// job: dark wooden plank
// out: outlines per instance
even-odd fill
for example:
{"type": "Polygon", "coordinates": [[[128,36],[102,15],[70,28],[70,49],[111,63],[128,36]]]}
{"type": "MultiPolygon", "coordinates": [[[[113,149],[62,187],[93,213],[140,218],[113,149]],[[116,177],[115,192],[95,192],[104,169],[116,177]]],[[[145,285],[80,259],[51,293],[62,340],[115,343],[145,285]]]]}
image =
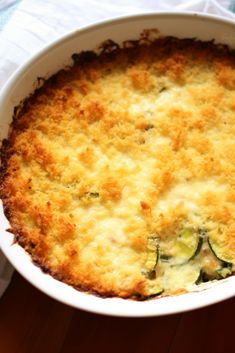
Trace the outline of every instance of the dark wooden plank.
{"type": "Polygon", "coordinates": [[[95,349],[104,352],[118,352],[120,349],[125,352],[135,350],[136,353],[141,352],[149,353],[156,344],[156,335],[162,339],[158,339],[158,352],[167,352],[171,341],[174,336],[180,316],[180,315],[157,318],[137,319],[130,319],[116,318],[97,315],[76,310],[55,301],[42,293],[29,284],[19,275],[15,273],[12,283],[0,302],[0,352],[23,353],[48,351],[56,353],[77,352],[78,348],[82,352],[93,352],[95,349]]]}
{"type": "Polygon", "coordinates": [[[212,352],[215,353],[234,352],[234,326],[235,304],[235,298],[231,299],[223,302],[210,308],[209,309],[210,324],[207,329],[207,340],[205,348],[208,353],[212,352]]]}
{"type": "Polygon", "coordinates": [[[148,353],[155,351],[162,353],[167,353],[176,330],[180,319],[180,315],[176,315],[156,318],[120,318],[101,316],[85,313],[75,313],[72,321],[65,341],[61,353],[67,353],[84,352],[88,353],[92,352],[113,353],[125,352],[148,353]]]}
{"type": "Polygon", "coordinates": [[[57,302],[40,292],[28,283],[19,275],[15,274],[9,288],[0,301],[0,352],[8,353],[14,353],[43,352],[48,347],[49,351],[55,353],[59,352],[64,340],[70,319],[72,316],[74,309],[57,302]]]}
{"type": "Polygon", "coordinates": [[[233,345],[233,318],[235,310],[235,298],[226,301],[206,308],[182,314],[155,318],[132,319],[111,317],[92,314],[71,308],[56,301],[43,294],[28,283],[20,275],[15,274],[9,288],[0,301],[0,352],[7,353],[35,353],[39,352],[62,353],[90,353],[95,351],[105,353],[133,352],[138,353],[147,353],[155,351],[159,353],[223,353],[230,350],[233,345]]]}
{"type": "Polygon", "coordinates": [[[64,342],[72,315],[74,310],[71,308],[54,301],[51,305],[47,313],[40,317],[40,319],[33,323],[31,332],[28,333],[21,347],[21,351],[25,353],[43,353],[41,352],[59,353],[64,342]]]}
{"type": "Polygon", "coordinates": [[[234,329],[233,325],[233,321],[235,310],[235,298],[228,300],[206,308],[185,313],[182,317],[178,326],[176,334],[171,346],[169,353],[212,353],[221,353],[228,352],[233,345],[233,333],[234,329]]]}
{"type": "Polygon", "coordinates": [[[176,334],[169,350],[169,353],[205,353],[204,346],[205,346],[205,342],[207,338],[206,333],[210,320],[209,314],[207,309],[202,309],[193,311],[183,314],[179,323],[176,334]]]}
{"type": "Polygon", "coordinates": [[[40,293],[27,283],[19,276],[15,274],[11,283],[7,291],[1,299],[0,303],[0,352],[10,352],[12,353],[17,352],[27,334],[31,328],[31,325],[34,320],[42,300],[40,293]]]}

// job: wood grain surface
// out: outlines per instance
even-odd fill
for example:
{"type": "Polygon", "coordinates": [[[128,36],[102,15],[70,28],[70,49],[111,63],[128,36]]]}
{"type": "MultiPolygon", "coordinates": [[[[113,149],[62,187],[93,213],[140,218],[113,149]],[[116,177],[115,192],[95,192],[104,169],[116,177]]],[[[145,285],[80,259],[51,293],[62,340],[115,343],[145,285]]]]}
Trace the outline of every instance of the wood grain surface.
{"type": "Polygon", "coordinates": [[[119,318],[97,315],[74,309],[50,298],[36,289],[23,279],[19,274],[15,273],[9,287],[0,301],[0,353],[73,353],[77,352],[82,353],[100,352],[105,353],[155,353],[218,353],[233,352],[235,304],[235,298],[223,302],[209,307],[181,314],[152,318],[119,318]]]}

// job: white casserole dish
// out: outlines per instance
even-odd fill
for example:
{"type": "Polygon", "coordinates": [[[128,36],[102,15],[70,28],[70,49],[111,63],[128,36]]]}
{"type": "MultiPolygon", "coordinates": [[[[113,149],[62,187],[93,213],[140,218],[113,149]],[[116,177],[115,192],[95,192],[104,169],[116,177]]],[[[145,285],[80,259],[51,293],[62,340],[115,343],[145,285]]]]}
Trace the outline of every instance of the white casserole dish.
{"type": "MultiPolygon", "coordinates": [[[[197,38],[203,40],[214,40],[219,43],[223,43],[235,48],[235,22],[212,16],[193,13],[153,13],[141,15],[129,16],[96,24],[70,34],[50,45],[30,60],[14,74],[3,89],[0,99],[0,139],[7,137],[9,127],[13,114],[14,107],[38,87],[38,77],[47,78],[60,69],[72,63],[71,55],[80,51],[94,49],[105,40],[111,39],[120,44],[125,40],[138,39],[142,30],[156,28],[160,31],[160,35],[170,35],[181,38],[197,38]]],[[[56,280],[49,275],[44,273],[36,266],[32,262],[29,255],[19,245],[15,243],[13,235],[5,230],[10,227],[1,207],[0,214],[1,233],[0,244],[3,252],[15,268],[32,284],[50,296],[68,305],[93,312],[111,315],[135,317],[164,315],[199,308],[226,299],[235,295],[235,276],[199,287],[197,291],[176,296],[172,296],[154,299],[147,301],[138,301],[115,298],[103,298],[77,291],[70,286],[56,280]]]]}

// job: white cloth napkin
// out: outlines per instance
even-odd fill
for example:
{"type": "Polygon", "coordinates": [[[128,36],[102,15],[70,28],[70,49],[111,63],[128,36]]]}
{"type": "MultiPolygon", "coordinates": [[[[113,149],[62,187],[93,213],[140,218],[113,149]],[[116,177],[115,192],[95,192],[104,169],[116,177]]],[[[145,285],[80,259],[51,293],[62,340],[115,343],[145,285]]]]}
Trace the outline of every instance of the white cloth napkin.
{"type": "MultiPolygon", "coordinates": [[[[235,19],[235,15],[227,9],[235,8],[235,0],[191,0],[187,1],[183,0],[137,0],[129,2],[125,0],[88,0],[84,1],[72,0],[65,0],[61,1],[55,0],[22,0],[6,26],[0,34],[0,90],[6,81],[19,65],[23,63],[31,56],[40,50],[49,43],[69,32],[91,23],[104,19],[116,17],[120,15],[161,10],[196,11],[215,14],[228,17],[235,19]]],[[[13,268],[7,261],[0,250],[0,298],[10,281],[13,272],[13,268]]],[[[14,2],[14,0],[1,0],[0,6],[0,10],[14,2]]]]}

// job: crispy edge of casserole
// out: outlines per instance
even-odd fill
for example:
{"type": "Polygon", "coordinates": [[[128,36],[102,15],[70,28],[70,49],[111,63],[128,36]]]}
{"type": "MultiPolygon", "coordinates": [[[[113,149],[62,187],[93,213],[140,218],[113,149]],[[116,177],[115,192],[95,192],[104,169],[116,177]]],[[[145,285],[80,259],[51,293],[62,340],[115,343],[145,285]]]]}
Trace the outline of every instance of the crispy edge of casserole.
{"type": "MultiPolygon", "coordinates": [[[[73,55],[74,65],[70,67],[60,71],[44,82],[42,86],[38,89],[15,109],[8,139],[3,140],[1,150],[1,183],[0,194],[3,201],[4,211],[11,225],[10,231],[14,234],[16,242],[20,244],[31,256],[34,263],[57,279],[69,284],[80,290],[106,297],[117,296],[125,298],[144,299],[152,296],[146,288],[146,281],[139,276],[127,289],[120,288],[111,282],[105,286],[91,276],[91,281],[86,282],[86,273],[79,283],[74,283],[73,274],[70,264],[72,258],[78,255],[76,250],[71,246],[67,248],[67,259],[54,270],[51,267],[49,256],[51,245],[46,238],[47,228],[53,226],[52,202],[48,199],[42,208],[34,203],[30,215],[34,220],[34,225],[30,231],[24,225],[23,214],[27,213],[30,207],[30,203],[25,194],[32,189],[32,179],[21,177],[18,157],[19,153],[26,164],[34,159],[52,180],[58,177],[54,161],[53,153],[38,140],[35,131],[29,131],[31,124],[37,123],[37,107],[47,104],[50,98],[55,106],[55,124],[59,124],[60,116],[72,101],[74,89],[78,90],[81,96],[86,96],[93,87],[93,83],[99,80],[100,75],[128,66],[128,74],[134,88],[147,94],[151,88],[151,81],[148,75],[149,66],[153,65],[154,55],[158,56],[155,66],[156,73],[167,77],[174,85],[183,86],[185,81],[185,67],[190,64],[190,60],[198,62],[199,66],[209,62],[217,80],[222,89],[235,90],[235,81],[234,52],[224,45],[217,45],[212,42],[203,42],[193,39],[178,39],[171,37],[160,38],[151,41],[146,33],[139,41],[128,41],[121,47],[110,40],[104,43],[99,49],[99,53],[90,51],[73,55]],[[17,141],[18,135],[27,134],[26,138],[21,141],[17,141]],[[71,84],[75,74],[78,78],[72,88],[71,84]]],[[[212,195],[208,193],[206,206],[210,208],[209,216],[218,222],[229,223],[230,229],[229,236],[235,240],[234,236],[235,228],[233,218],[234,209],[225,202],[225,206],[220,210],[212,195]]],[[[101,101],[92,101],[83,108],[75,101],[82,123],[80,127],[86,129],[88,125],[101,120],[105,106],[101,101]]],[[[121,192],[119,184],[112,176],[103,184],[102,200],[113,207],[119,201],[121,192]]],[[[78,224],[74,223],[73,215],[69,214],[65,218],[61,217],[56,220],[61,231],[59,237],[63,243],[69,234],[73,234],[78,224]]],[[[161,186],[157,196],[166,192],[171,187],[174,176],[172,170],[165,168],[160,178],[156,182],[161,186]]],[[[217,96],[204,108],[204,118],[195,122],[195,129],[203,131],[206,119],[213,121],[214,110],[212,108],[216,103],[217,96]]],[[[151,221],[151,199],[149,200],[140,200],[140,208],[148,228],[151,221]]],[[[172,137],[172,151],[177,154],[185,142],[183,132],[177,130],[178,134],[172,137]]],[[[92,161],[92,152],[87,151],[79,156],[80,162],[89,165],[92,161]]],[[[148,238],[145,233],[145,239],[134,240],[136,248],[143,252],[148,238]]],[[[185,210],[180,209],[179,214],[172,210],[172,220],[185,219],[185,210]]],[[[233,181],[229,176],[230,170],[221,170],[217,174],[222,173],[224,178],[232,187],[233,181]]],[[[207,173],[208,167],[216,169],[216,164],[210,155],[204,168],[207,173]]],[[[153,128],[140,119],[139,130],[145,131],[153,128]]],[[[180,111],[174,110],[171,115],[178,121],[182,118],[180,111]]],[[[168,218],[164,224],[163,219],[158,215],[161,219],[156,226],[156,230],[163,221],[163,229],[169,222],[168,218]]],[[[230,201],[235,202],[235,193],[230,187],[230,201]]],[[[105,127],[106,131],[115,123],[110,119],[105,127]]],[[[182,288],[169,294],[180,294],[186,290],[182,288]]],[[[231,109],[235,111],[235,99],[229,103],[231,109]]],[[[47,126],[42,122],[40,129],[47,132],[47,126]]],[[[60,207],[66,207],[66,194],[63,200],[60,207]]],[[[90,200],[83,200],[83,206],[88,207],[90,200]]],[[[88,193],[84,185],[79,192],[88,193]]],[[[97,194],[96,189],[90,192],[96,198],[97,194]]],[[[118,119],[115,113],[113,119],[118,119]]],[[[202,148],[208,148],[206,143],[202,148]]],[[[168,127],[162,126],[162,130],[168,127]]]]}

